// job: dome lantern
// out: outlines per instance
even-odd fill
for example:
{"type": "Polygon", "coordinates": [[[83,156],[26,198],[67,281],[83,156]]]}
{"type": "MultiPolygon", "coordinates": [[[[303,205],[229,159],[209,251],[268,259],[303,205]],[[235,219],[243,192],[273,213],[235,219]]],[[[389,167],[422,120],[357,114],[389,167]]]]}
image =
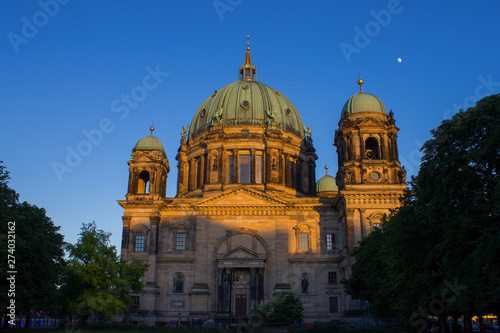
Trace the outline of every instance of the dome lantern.
{"type": "Polygon", "coordinates": [[[247,48],[245,62],[240,68],[239,71],[239,80],[242,81],[242,80],[249,81],[255,81],[256,79],[256,67],[252,65],[251,60],[251,56],[249,44],[249,35],[247,35],[247,48]]]}

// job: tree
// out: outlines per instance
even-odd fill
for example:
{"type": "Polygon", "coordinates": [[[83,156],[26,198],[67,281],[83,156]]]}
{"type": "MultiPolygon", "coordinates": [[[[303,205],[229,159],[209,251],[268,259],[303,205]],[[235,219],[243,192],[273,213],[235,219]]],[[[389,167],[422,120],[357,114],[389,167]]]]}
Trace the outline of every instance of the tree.
{"type": "Polygon", "coordinates": [[[277,295],[276,299],[265,304],[257,307],[253,311],[253,319],[261,319],[268,323],[287,324],[301,323],[303,316],[303,306],[300,297],[297,296],[291,293],[285,293],[277,295]]]}
{"type": "Polygon", "coordinates": [[[470,316],[491,312],[500,314],[500,246],[498,242],[500,235],[500,186],[498,182],[500,161],[500,94],[482,98],[474,107],[458,113],[431,132],[432,136],[422,147],[423,155],[418,175],[411,180],[410,187],[402,200],[402,205],[384,224],[382,231],[361,242],[359,249],[355,251],[356,262],[352,268],[352,278],[346,281],[353,295],[369,298],[384,296],[386,305],[394,314],[408,316],[410,323],[422,324],[426,315],[437,315],[443,324],[447,315],[464,315],[466,319],[466,329],[471,331],[470,316]],[[379,270],[370,272],[360,266],[373,260],[379,270]],[[377,280],[377,274],[384,278],[377,280]]]}
{"type": "Polygon", "coordinates": [[[56,315],[60,309],[57,302],[57,290],[61,283],[61,279],[64,262],[64,245],[63,236],[58,232],[60,227],[55,226],[51,219],[46,216],[46,212],[43,208],[39,208],[26,202],[20,203],[18,194],[8,186],[9,174],[4,165],[0,165],[0,254],[2,258],[2,279],[0,297],[1,308],[6,309],[11,299],[15,299],[15,305],[17,316],[24,314],[29,319],[33,310],[56,315]],[[13,276],[16,284],[13,290],[7,278],[13,276]],[[12,271],[17,273],[6,273],[12,271]]]}
{"type": "Polygon", "coordinates": [[[69,258],[66,268],[66,282],[63,289],[63,296],[67,303],[67,311],[82,316],[82,324],[86,325],[90,315],[99,314],[109,318],[116,313],[124,313],[131,301],[129,291],[138,292],[143,288],[141,279],[147,269],[148,265],[134,259],[130,261],[125,260],[118,255],[115,246],[110,245],[110,233],[97,229],[95,222],[87,224],[83,224],[78,242],[74,245],[69,244],[67,247],[69,258]]]}

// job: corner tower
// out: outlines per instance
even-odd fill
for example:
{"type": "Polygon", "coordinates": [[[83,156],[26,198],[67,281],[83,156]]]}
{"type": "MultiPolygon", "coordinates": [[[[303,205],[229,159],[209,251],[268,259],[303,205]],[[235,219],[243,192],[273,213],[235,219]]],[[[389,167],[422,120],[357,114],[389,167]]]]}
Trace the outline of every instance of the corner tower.
{"type": "Polygon", "coordinates": [[[128,187],[127,200],[141,199],[158,200],[166,197],[166,184],[168,173],[170,170],[169,163],[164,149],[159,139],[153,135],[154,127],[150,126],[151,134],[139,140],[132,151],[131,158],[129,162],[129,182],[128,187]]]}
{"type": "Polygon", "coordinates": [[[397,134],[399,130],[395,125],[392,110],[387,116],[384,104],[376,96],[364,92],[362,87],[363,81],[359,79],[360,92],[348,99],[342,109],[338,129],[335,133],[334,144],[337,150],[339,168],[336,176],[336,180],[344,199],[340,204],[339,211],[344,213],[342,217],[347,231],[348,248],[352,249],[357,243],[363,237],[379,226],[385,214],[389,215],[390,210],[399,206],[399,199],[406,187],[406,174],[398,159],[397,134]]]}

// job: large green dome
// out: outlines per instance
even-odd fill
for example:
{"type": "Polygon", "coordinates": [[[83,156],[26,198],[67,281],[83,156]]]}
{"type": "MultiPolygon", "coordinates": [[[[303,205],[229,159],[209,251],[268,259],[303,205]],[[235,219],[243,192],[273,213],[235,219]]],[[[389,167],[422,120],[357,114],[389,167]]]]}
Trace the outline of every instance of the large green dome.
{"type": "Polygon", "coordinates": [[[213,126],[215,122],[223,126],[235,126],[248,125],[265,126],[271,123],[283,130],[294,134],[302,138],[304,137],[304,129],[303,124],[298,112],[292,103],[280,92],[260,82],[252,80],[241,80],[232,83],[215,92],[202,103],[192,120],[189,133],[189,139],[213,126]]]}

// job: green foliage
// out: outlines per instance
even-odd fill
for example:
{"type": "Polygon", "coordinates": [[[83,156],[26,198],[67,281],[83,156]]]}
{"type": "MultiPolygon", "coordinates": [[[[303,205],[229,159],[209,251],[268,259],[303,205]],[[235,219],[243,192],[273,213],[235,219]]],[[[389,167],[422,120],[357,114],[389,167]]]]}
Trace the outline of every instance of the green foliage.
{"type": "Polygon", "coordinates": [[[131,301],[129,291],[139,292],[142,288],[141,279],[147,269],[148,265],[142,263],[137,260],[126,261],[117,254],[116,247],[109,244],[110,233],[99,230],[94,222],[82,225],[79,241],[74,245],[68,244],[67,249],[70,257],[66,269],[66,283],[63,289],[63,296],[67,301],[67,312],[79,314],[85,322],[90,314],[101,314],[108,318],[117,313],[124,313],[131,301]]]}
{"type": "Polygon", "coordinates": [[[263,305],[257,307],[253,310],[252,315],[255,320],[263,319],[265,322],[272,323],[284,323],[288,324],[301,323],[303,316],[303,306],[300,297],[297,296],[291,293],[286,293],[284,294],[279,294],[276,299],[263,305]]]}
{"type": "Polygon", "coordinates": [[[412,179],[409,189],[402,200],[402,205],[384,224],[383,229],[363,239],[355,253],[356,262],[352,268],[352,278],[345,282],[353,295],[371,301],[375,312],[407,316],[412,321],[423,309],[430,315],[499,313],[500,309],[500,236],[500,186],[498,179],[500,168],[500,94],[481,99],[473,108],[458,113],[431,132],[433,138],[424,143],[422,162],[418,175],[412,179]],[[428,308],[437,301],[445,307],[438,310],[428,308]]]}
{"type": "Polygon", "coordinates": [[[2,272],[1,278],[0,303],[5,310],[9,297],[6,271],[18,271],[15,275],[15,290],[16,310],[20,313],[29,315],[32,310],[55,314],[60,310],[57,301],[57,289],[60,284],[64,262],[64,244],[63,237],[59,232],[60,228],[55,226],[51,219],[47,217],[45,209],[30,204],[26,202],[20,203],[18,194],[8,184],[10,176],[4,165],[0,165],[0,251],[2,272]],[[8,240],[15,242],[15,247],[8,251],[8,240]],[[9,222],[15,222],[15,228],[13,231],[12,226],[9,222]]]}

